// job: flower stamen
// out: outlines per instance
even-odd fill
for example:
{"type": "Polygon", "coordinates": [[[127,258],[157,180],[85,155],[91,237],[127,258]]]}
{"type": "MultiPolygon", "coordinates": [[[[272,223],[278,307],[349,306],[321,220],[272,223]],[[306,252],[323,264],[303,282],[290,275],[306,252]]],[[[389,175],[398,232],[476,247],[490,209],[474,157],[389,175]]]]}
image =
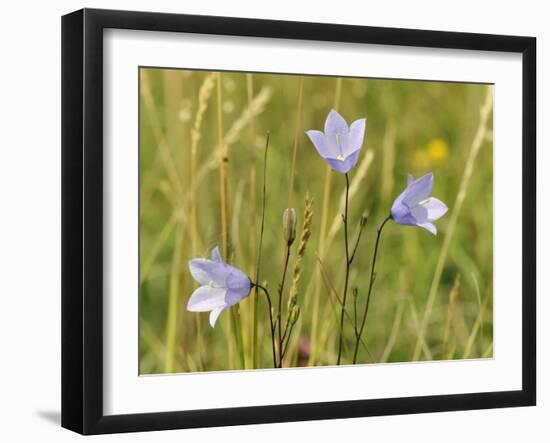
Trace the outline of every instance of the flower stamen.
{"type": "Polygon", "coordinates": [[[341,143],[341,135],[342,134],[338,133],[336,135],[336,143],[339,149],[340,153],[340,155],[336,158],[339,160],[343,161],[345,158],[344,154],[343,156],[343,151],[341,143]]]}

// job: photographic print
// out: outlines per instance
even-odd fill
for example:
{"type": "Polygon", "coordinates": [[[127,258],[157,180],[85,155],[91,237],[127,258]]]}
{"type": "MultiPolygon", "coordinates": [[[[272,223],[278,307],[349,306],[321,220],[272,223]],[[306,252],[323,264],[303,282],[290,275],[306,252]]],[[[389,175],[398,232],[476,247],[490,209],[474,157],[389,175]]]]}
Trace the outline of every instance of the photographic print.
{"type": "Polygon", "coordinates": [[[140,375],[153,374],[493,358],[493,191],[492,84],[191,70],[154,67],[139,67],[140,256],[140,314],[139,323],[140,375]]]}
{"type": "Polygon", "coordinates": [[[131,11],[83,9],[62,17],[62,426],[83,435],[528,406],[536,405],[536,39],[531,37],[131,11]]]}

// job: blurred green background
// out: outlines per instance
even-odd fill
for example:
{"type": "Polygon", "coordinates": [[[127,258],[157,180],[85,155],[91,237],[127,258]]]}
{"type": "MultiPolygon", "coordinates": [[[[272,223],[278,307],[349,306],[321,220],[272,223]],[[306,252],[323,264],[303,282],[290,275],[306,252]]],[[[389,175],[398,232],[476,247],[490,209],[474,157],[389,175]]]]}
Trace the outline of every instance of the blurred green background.
{"type": "MultiPolygon", "coordinates": [[[[417,177],[433,170],[435,181],[433,195],[446,202],[449,212],[435,223],[439,234],[435,237],[423,229],[388,223],[383,232],[378,258],[373,296],[358,363],[492,357],[493,195],[492,114],[485,124],[479,110],[491,100],[491,86],[478,84],[234,73],[140,68],[140,373],[144,374],[272,367],[271,342],[265,297],[253,294],[230,311],[224,312],[213,330],[208,323],[208,313],[186,312],[187,299],[198,286],[188,271],[187,260],[196,257],[209,257],[211,248],[223,242],[220,194],[225,191],[229,261],[253,278],[259,237],[265,134],[270,133],[267,173],[267,197],[261,280],[275,294],[281,276],[284,252],[282,215],[290,197],[298,216],[298,237],[301,232],[306,192],[314,199],[312,229],[301,270],[298,299],[301,312],[293,332],[283,366],[336,364],[339,306],[329,287],[342,291],[345,258],[341,215],[345,176],[330,171],[305,134],[306,129],[323,129],[327,113],[334,107],[349,123],[364,116],[367,120],[366,137],[357,166],[351,171],[350,228],[353,239],[362,213],[369,217],[351,273],[351,288],[358,287],[357,311],[363,312],[376,230],[389,211],[394,198],[405,188],[407,172],[417,177]],[[224,190],[220,187],[220,156],[226,156],[225,169],[227,180],[224,190]],[[296,162],[292,190],[290,186],[294,142],[296,141],[296,162]],[[257,347],[253,346],[254,322],[257,326],[257,347]],[[258,316],[254,321],[253,304],[258,303],[258,316]]],[[[351,363],[354,340],[353,328],[346,322],[343,363],[351,363]]]]}

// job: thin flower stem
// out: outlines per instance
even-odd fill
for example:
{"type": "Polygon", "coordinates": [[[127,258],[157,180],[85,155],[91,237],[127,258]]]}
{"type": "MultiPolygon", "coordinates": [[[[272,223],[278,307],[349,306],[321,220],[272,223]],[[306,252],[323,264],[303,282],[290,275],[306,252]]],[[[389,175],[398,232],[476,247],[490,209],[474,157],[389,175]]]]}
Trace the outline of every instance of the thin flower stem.
{"type": "MultiPolygon", "coordinates": [[[[323,281],[327,286],[327,288],[331,290],[336,299],[340,305],[341,306],[338,296],[334,288],[331,289],[331,285],[329,285],[327,280],[323,281]]],[[[361,339],[361,343],[364,347],[372,363],[374,360],[371,355],[365,342],[361,339]]],[[[335,306],[333,300],[329,296],[329,299],[332,311],[337,321],[337,314],[335,311],[335,306]]],[[[354,322],[352,318],[346,310],[345,312],[346,316],[350,322],[354,322]]],[[[323,276],[325,276],[324,273],[323,276]]]]}
{"type": "Polygon", "coordinates": [[[374,284],[375,278],[375,268],[378,250],[379,245],[382,231],[387,222],[392,218],[389,215],[382,223],[377,232],[377,236],[374,249],[370,278],[369,286],[367,296],[365,308],[360,328],[356,337],[356,341],[354,351],[353,360],[353,364],[356,364],[359,346],[366,322],[371,299],[372,289],[374,284]]]}
{"type": "Polygon", "coordinates": [[[349,281],[350,265],[350,258],[348,240],[348,215],[349,193],[349,188],[350,186],[348,174],[346,172],[345,177],[346,181],[345,196],[345,206],[343,219],[344,227],[344,235],[345,247],[346,263],[343,294],[342,297],[342,305],[339,330],[340,331],[337,361],[337,365],[340,365],[341,361],[343,340],[343,332],[347,294],[349,281]]]}
{"type": "MultiPolygon", "coordinates": [[[[321,260],[318,258],[319,265],[321,270],[321,275],[324,283],[329,291],[331,292],[338,303],[339,306],[342,307],[342,302],[339,297],[337,291],[331,283],[327,273],[321,260]]],[[[353,319],[349,313],[344,308],[344,313],[347,319],[353,324],[353,319]]],[[[330,298],[328,299],[332,302],[330,298]]]]}
{"type": "MultiPolygon", "coordinates": [[[[257,236],[258,232],[257,221],[257,162],[256,147],[254,142],[254,138],[256,133],[255,124],[255,119],[251,119],[249,127],[249,136],[251,144],[250,177],[249,195],[250,199],[250,224],[252,231],[249,244],[252,270],[249,272],[254,272],[255,264],[257,257],[257,236]]],[[[250,307],[250,321],[249,328],[251,347],[251,368],[257,368],[258,364],[257,339],[258,307],[257,290],[254,290],[251,300],[250,307]]],[[[254,91],[253,74],[247,72],[246,77],[247,101],[248,108],[251,108],[254,97],[254,91]]]]}
{"type": "Polygon", "coordinates": [[[258,288],[262,290],[266,296],[268,303],[268,310],[269,314],[270,326],[272,341],[272,351],[274,369],[278,367],[275,346],[275,327],[273,319],[272,310],[273,312],[271,299],[268,290],[264,287],[256,283],[252,283],[253,288],[258,288]]]}
{"type": "MultiPolygon", "coordinates": [[[[264,154],[263,177],[262,202],[260,234],[256,264],[255,279],[256,283],[260,281],[261,258],[262,254],[263,240],[265,221],[265,213],[267,194],[266,180],[267,174],[267,166],[269,142],[271,133],[267,132],[264,154]]],[[[258,304],[256,299],[255,304],[253,332],[253,348],[257,348],[258,324],[257,320],[258,316],[258,304]]],[[[254,285],[254,295],[257,299],[257,288],[260,286],[254,285]]],[[[270,318],[271,316],[271,304],[270,302],[270,318]]],[[[275,363],[275,357],[274,359],[274,365],[275,363]]],[[[273,345],[274,347],[274,340],[273,345]]]]}
{"type": "MultiPolygon", "coordinates": [[[[324,183],[322,211],[321,216],[320,225],[318,250],[320,257],[325,258],[326,244],[328,229],[328,222],[332,184],[332,179],[334,174],[331,168],[326,168],[324,183]]],[[[319,313],[320,307],[321,285],[321,273],[316,273],[314,279],[312,307],[311,346],[311,350],[308,365],[312,365],[315,361],[317,357],[317,350],[320,339],[317,335],[319,320],[321,316],[319,313]]],[[[335,83],[334,107],[335,111],[339,109],[342,87],[342,78],[338,77],[335,83]]]]}
{"type": "Polygon", "coordinates": [[[355,244],[350,258],[350,265],[353,261],[356,253],[360,242],[363,230],[366,225],[367,220],[365,217],[363,220],[362,218],[360,225],[359,230],[355,244]]]}
{"type": "MultiPolygon", "coordinates": [[[[338,303],[341,308],[342,304],[337,292],[333,285],[330,283],[330,279],[327,274],[322,262],[318,256],[319,267],[320,265],[322,279],[330,293],[332,293],[334,297],[338,303]]],[[[344,313],[347,319],[353,324],[355,333],[357,337],[357,324],[356,313],[354,313],[355,319],[344,309],[344,313]]],[[[363,340],[360,340],[372,361],[373,360],[367,347],[363,340]]],[[[330,302],[334,312],[334,304],[332,298],[328,297],[330,302]]],[[[356,304],[356,300],[354,300],[354,304],[356,304]]],[[[354,305],[354,312],[356,308],[354,305]]],[[[335,318],[337,315],[335,312],[335,318]]]]}

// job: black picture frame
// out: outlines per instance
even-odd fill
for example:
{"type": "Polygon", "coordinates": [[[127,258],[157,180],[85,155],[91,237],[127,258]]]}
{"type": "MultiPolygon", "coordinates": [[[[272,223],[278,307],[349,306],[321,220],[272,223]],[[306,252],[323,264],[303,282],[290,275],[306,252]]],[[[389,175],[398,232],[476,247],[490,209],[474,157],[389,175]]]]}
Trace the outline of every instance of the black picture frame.
{"type": "Polygon", "coordinates": [[[94,434],[296,421],[535,405],[536,401],[536,38],[524,37],[356,26],[156,13],[83,9],[64,16],[62,20],[62,426],[83,434],[94,434]],[[118,415],[104,415],[103,408],[103,150],[103,31],[109,28],[308,40],[505,52],[521,54],[523,67],[522,128],[523,181],[522,334],[522,390],[476,393],[265,406],[118,415]]]}

